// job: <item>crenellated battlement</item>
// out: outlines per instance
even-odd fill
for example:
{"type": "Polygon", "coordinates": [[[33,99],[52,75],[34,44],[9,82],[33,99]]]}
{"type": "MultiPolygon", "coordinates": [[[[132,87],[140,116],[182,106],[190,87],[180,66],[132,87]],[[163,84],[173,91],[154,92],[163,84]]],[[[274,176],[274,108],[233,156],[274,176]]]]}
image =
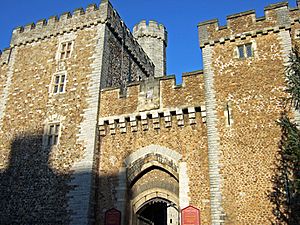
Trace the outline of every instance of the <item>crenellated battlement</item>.
{"type": "Polygon", "coordinates": [[[145,20],[141,21],[141,22],[134,26],[133,35],[155,65],[155,71],[154,73],[155,77],[162,77],[166,75],[166,57],[167,37],[167,33],[166,29],[163,25],[158,23],[154,21],[149,21],[148,26],[145,20]]]}
{"type": "Polygon", "coordinates": [[[199,36],[200,47],[204,47],[206,45],[213,45],[214,43],[223,42],[227,40],[231,41],[237,38],[242,38],[246,36],[256,36],[261,33],[266,34],[269,32],[277,32],[281,29],[289,29],[292,23],[294,22],[291,14],[299,11],[298,7],[295,9],[290,9],[288,6],[288,2],[282,2],[280,3],[272,4],[264,8],[264,16],[257,18],[254,10],[252,10],[227,16],[227,22],[225,26],[220,26],[219,21],[215,19],[203,22],[198,24],[198,28],[199,36]]]}
{"type": "MultiPolygon", "coordinates": [[[[156,78],[157,83],[155,84],[159,86],[160,93],[157,93],[160,98],[160,107],[148,109],[149,110],[139,110],[141,98],[145,92],[148,92],[152,89],[146,89],[144,83],[138,82],[132,84],[128,86],[127,96],[120,97],[120,88],[106,88],[102,90],[100,111],[98,123],[100,134],[101,136],[114,135],[117,133],[127,133],[162,129],[174,127],[180,127],[197,125],[206,123],[206,108],[204,102],[203,70],[199,70],[183,74],[183,85],[179,86],[176,86],[175,76],[170,76],[162,78],[156,78]]],[[[154,82],[153,81],[142,81],[145,82],[154,82]]],[[[155,92],[152,92],[154,97],[155,92]]]]}
{"type": "Polygon", "coordinates": [[[3,51],[4,52],[0,51],[0,66],[2,66],[4,64],[8,64],[9,62],[9,61],[11,50],[10,48],[7,48],[3,50],[3,51]]]}
{"type": "Polygon", "coordinates": [[[156,38],[163,40],[167,45],[167,31],[164,25],[160,24],[155,21],[151,21],[150,19],[148,26],[146,20],[142,20],[142,21],[134,26],[133,30],[133,34],[135,38],[143,37],[144,36],[149,36],[155,38],[156,38]]]}
{"type": "Polygon", "coordinates": [[[204,103],[204,80],[203,71],[201,70],[183,74],[182,79],[182,85],[176,85],[176,80],[175,76],[168,76],[161,78],[156,78],[130,84],[127,88],[127,96],[120,96],[120,88],[106,88],[101,90],[101,100],[100,117],[118,116],[119,115],[136,113],[142,111],[148,111],[152,109],[183,108],[193,105],[198,105],[204,103]],[[155,103],[149,110],[148,103],[155,103]]]}
{"type": "Polygon", "coordinates": [[[13,30],[13,34],[11,42],[11,46],[19,45],[45,38],[58,35],[67,32],[75,31],[75,30],[90,26],[95,25],[99,23],[105,23],[107,16],[109,7],[108,6],[108,1],[102,1],[99,8],[94,4],[89,5],[85,10],[82,8],[76,9],[72,12],[67,12],[63,13],[59,16],[52,16],[48,19],[42,19],[34,23],[30,23],[24,26],[17,27],[13,30]]]}
{"type": "Polygon", "coordinates": [[[50,17],[48,20],[44,19],[40,20],[35,23],[30,23],[23,27],[18,27],[13,30],[10,46],[12,47],[26,44],[68,33],[89,27],[97,26],[99,24],[106,24],[120,40],[124,39],[124,44],[137,60],[142,68],[144,69],[149,76],[153,76],[154,72],[154,67],[152,62],[134,38],[132,34],[108,0],[102,0],[102,1],[98,8],[95,4],[89,5],[85,10],[81,8],[75,9],[72,13],[68,12],[63,13],[59,17],[55,16],[50,17]]]}

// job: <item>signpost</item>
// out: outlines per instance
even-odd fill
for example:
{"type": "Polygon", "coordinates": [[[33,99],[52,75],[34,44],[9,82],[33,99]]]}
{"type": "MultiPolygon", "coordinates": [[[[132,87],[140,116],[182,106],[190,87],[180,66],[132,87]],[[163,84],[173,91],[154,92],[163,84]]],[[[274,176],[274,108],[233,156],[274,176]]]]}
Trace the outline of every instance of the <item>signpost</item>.
{"type": "Polygon", "coordinates": [[[182,222],[181,225],[200,225],[200,210],[192,206],[189,206],[181,210],[181,218],[182,222]]]}
{"type": "Polygon", "coordinates": [[[118,210],[114,208],[111,209],[106,211],[105,216],[105,225],[120,225],[121,223],[121,212],[118,210]]]}

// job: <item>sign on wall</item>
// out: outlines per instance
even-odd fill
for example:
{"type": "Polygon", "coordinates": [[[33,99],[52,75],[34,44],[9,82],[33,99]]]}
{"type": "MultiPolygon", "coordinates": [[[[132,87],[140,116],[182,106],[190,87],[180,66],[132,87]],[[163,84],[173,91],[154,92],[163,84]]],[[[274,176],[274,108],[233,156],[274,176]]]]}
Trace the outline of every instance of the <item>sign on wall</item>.
{"type": "Polygon", "coordinates": [[[105,214],[105,225],[120,225],[121,223],[121,212],[118,210],[114,208],[113,209],[107,210],[105,214]]]}
{"type": "Polygon", "coordinates": [[[181,210],[181,218],[182,222],[181,225],[200,225],[200,210],[192,206],[189,206],[181,210]]]}

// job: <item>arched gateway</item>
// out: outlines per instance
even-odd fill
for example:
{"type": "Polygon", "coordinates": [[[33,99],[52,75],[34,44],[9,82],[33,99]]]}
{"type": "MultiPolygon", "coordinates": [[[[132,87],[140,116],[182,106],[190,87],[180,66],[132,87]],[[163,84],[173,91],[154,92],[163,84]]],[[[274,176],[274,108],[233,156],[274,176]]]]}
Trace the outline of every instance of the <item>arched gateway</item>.
{"type": "Polygon", "coordinates": [[[129,156],[125,159],[125,163],[127,172],[128,198],[130,201],[130,213],[129,224],[136,225],[152,224],[159,225],[165,225],[178,224],[179,218],[179,163],[181,156],[179,153],[163,147],[155,145],[151,145],[144,148],[140,149],[129,156]]]}

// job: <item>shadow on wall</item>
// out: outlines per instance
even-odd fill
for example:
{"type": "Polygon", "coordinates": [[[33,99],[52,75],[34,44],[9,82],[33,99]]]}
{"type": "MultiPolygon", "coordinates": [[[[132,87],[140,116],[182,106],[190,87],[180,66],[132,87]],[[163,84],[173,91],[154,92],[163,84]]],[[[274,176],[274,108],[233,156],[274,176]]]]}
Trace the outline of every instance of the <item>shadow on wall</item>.
{"type": "Polygon", "coordinates": [[[300,133],[298,129],[296,124],[291,123],[289,119],[283,114],[280,120],[281,132],[282,130],[281,139],[279,145],[279,149],[277,163],[275,171],[273,178],[272,176],[273,187],[272,191],[268,195],[268,196],[273,206],[273,214],[275,218],[275,221],[271,221],[273,225],[285,224],[292,225],[300,225],[300,195],[299,191],[300,183],[299,185],[300,177],[300,166],[299,161],[295,160],[292,154],[293,148],[299,149],[300,145],[299,141],[300,139],[300,133]]]}
{"type": "Polygon", "coordinates": [[[69,175],[58,174],[51,169],[48,164],[50,148],[43,148],[42,141],[44,136],[28,134],[16,137],[11,143],[10,160],[9,165],[5,171],[0,173],[0,225],[23,224],[67,224],[68,221],[66,207],[67,200],[66,195],[69,189],[66,182],[70,179],[69,175]]]}
{"type": "MultiPolygon", "coordinates": [[[[4,171],[0,171],[0,225],[62,225],[71,224],[70,217],[71,212],[68,209],[68,195],[73,188],[70,184],[71,177],[83,177],[88,175],[84,172],[72,174],[68,173],[60,173],[52,169],[49,163],[51,159],[51,148],[43,148],[43,135],[27,134],[22,134],[13,139],[10,146],[10,152],[9,165],[4,171]]],[[[106,204],[108,209],[114,207],[114,197],[116,193],[110,187],[119,175],[114,175],[98,177],[96,173],[95,177],[96,187],[99,186],[99,182],[107,181],[110,185],[104,194],[105,198],[112,199],[106,204]]],[[[99,224],[94,219],[93,214],[99,213],[97,201],[99,198],[99,191],[95,190],[94,196],[90,196],[95,199],[95,205],[91,205],[90,212],[91,224],[99,224]]]]}

